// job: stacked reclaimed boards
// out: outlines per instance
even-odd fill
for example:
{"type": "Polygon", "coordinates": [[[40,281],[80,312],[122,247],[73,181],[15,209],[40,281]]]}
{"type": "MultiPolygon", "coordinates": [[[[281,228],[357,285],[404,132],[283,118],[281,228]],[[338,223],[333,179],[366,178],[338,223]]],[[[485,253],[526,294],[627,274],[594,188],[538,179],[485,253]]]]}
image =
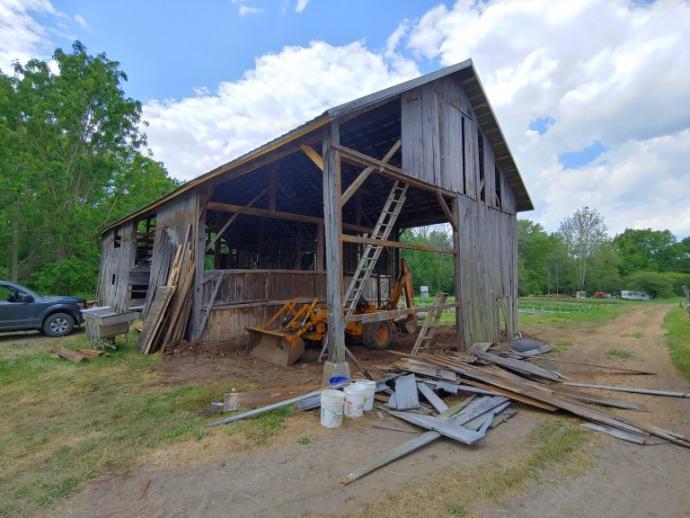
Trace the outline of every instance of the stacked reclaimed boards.
{"type": "MultiPolygon", "coordinates": [[[[520,353],[508,347],[499,348],[488,343],[473,348],[470,353],[447,352],[406,355],[394,364],[395,370],[403,374],[394,379],[394,386],[380,385],[379,390],[388,394],[376,394],[379,401],[387,401],[387,410],[389,414],[426,431],[388,451],[345,477],[343,483],[348,484],[442,437],[446,437],[466,445],[471,445],[483,438],[488,430],[514,415],[515,410],[508,407],[512,401],[550,412],[565,411],[586,420],[583,427],[640,445],[668,442],[690,448],[690,442],[686,437],[660,427],[634,421],[603,410],[601,405],[629,410],[645,410],[642,406],[634,402],[606,397],[579,390],[576,384],[567,383],[561,374],[524,360],[545,351],[531,351],[520,353]],[[464,393],[470,396],[460,402],[450,406],[444,401],[445,397],[464,393]]],[[[645,394],[673,397],[690,397],[690,394],[644,389],[645,394]]],[[[587,388],[617,389],[610,386],[587,385],[587,388]]],[[[629,370],[628,374],[653,374],[648,372],[629,370]]],[[[630,387],[619,387],[629,392],[630,387]]]]}
{"type": "Polygon", "coordinates": [[[144,322],[144,327],[139,339],[139,348],[146,355],[178,344],[184,337],[191,311],[192,298],[195,270],[194,250],[190,224],[183,243],[178,246],[167,277],[167,284],[157,287],[144,322]]]}

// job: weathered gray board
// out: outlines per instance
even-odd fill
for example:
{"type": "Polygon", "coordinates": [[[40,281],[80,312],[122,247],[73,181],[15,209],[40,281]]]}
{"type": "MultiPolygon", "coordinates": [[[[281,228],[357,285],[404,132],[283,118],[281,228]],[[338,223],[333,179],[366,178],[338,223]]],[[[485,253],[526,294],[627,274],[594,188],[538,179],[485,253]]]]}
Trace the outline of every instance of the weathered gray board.
{"type": "MultiPolygon", "coordinates": [[[[100,265],[98,293],[98,304],[107,305],[119,312],[127,310],[131,289],[129,275],[130,269],[135,266],[136,248],[136,226],[131,221],[119,229],[120,243],[118,248],[114,248],[114,231],[109,231],[102,240],[102,257],[100,265]]],[[[197,192],[191,192],[164,205],[156,215],[156,234],[153,245],[151,265],[151,271],[156,271],[171,260],[170,255],[176,249],[170,246],[170,241],[178,243],[182,241],[188,226],[195,219],[197,192]],[[170,240],[161,238],[166,229],[170,236],[170,240]]],[[[158,287],[164,285],[168,276],[150,276],[147,301],[152,297],[158,287]]]]}
{"type": "Polygon", "coordinates": [[[461,196],[459,202],[460,254],[461,298],[463,321],[463,332],[465,344],[480,342],[494,342],[500,339],[499,333],[506,327],[508,338],[512,338],[515,332],[517,319],[517,254],[516,221],[513,215],[487,206],[483,203],[461,196]]]}
{"type": "Polygon", "coordinates": [[[134,223],[128,223],[119,229],[119,246],[115,248],[115,231],[110,231],[104,235],[101,244],[101,258],[97,294],[98,305],[109,305],[115,312],[123,312],[127,310],[128,302],[130,297],[129,272],[135,263],[136,245],[136,237],[134,223]]]}
{"type": "Polygon", "coordinates": [[[475,180],[463,181],[463,170],[475,176],[476,160],[473,155],[477,152],[476,141],[477,128],[475,121],[476,117],[458,79],[449,77],[403,93],[401,100],[401,120],[402,158],[403,168],[412,176],[454,192],[466,193],[464,184],[469,183],[467,193],[474,192],[475,180]],[[466,163],[463,169],[462,135],[464,124],[466,136],[466,163]],[[469,138],[470,133],[475,137],[469,138]]]}
{"type": "Polygon", "coordinates": [[[460,315],[465,343],[497,340],[503,330],[511,339],[516,329],[517,315],[517,253],[515,211],[515,198],[503,174],[499,170],[500,200],[496,198],[496,159],[489,139],[483,134],[483,156],[479,157],[479,131],[478,119],[458,78],[450,76],[443,79],[403,93],[401,103],[402,166],[411,176],[465,195],[459,197],[459,259],[460,291],[462,302],[460,315]],[[479,160],[483,162],[485,199],[480,199],[479,160]]]}

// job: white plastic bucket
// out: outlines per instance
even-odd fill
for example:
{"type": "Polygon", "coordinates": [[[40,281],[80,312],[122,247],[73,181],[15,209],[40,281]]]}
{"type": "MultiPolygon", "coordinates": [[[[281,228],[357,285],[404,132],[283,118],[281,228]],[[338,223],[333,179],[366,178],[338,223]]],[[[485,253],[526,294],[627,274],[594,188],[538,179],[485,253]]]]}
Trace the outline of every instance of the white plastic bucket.
{"type": "Polygon", "coordinates": [[[344,412],[346,417],[354,418],[362,416],[365,399],[366,388],[363,384],[357,383],[353,383],[343,388],[345,395],[345,408],[344,412]]]}
{"type": "Polygon", "coordinates": [[[329,389],[321,391],[321,408],[320,413],[321,425],[327,428],[337,428],[342,424],[343,414],[343,410],[345,402],[345,394],[338,390],[329,389]]]}
{"type": "Polygon", "coordinates": [[[364,411],[369,411],[373,410],[374,400],[374,395],[375,397],[377,382],[367,379],[356,379],[356,383],[363,385],[365,388],[365,398],[363,408],[364,411]]]}

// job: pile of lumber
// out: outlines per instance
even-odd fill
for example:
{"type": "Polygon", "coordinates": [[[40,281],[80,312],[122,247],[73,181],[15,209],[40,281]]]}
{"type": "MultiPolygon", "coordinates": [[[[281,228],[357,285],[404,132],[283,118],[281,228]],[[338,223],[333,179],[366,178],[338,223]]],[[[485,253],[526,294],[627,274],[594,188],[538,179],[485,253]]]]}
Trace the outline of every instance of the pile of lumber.
{"type": "Polygon", "coordinates": [[[171,266],[166,285],[159,286],[156,290],[139,339],[139,348],[145,354],[161,351],[168,347],[175,346],[184,338],[191,312],[195,270],[194,249],[190,224],[183,243],[178,246],[171,266]]]}
{"type": "MultiPolygon", "coordinates": [[[[615,407],[632,410],[643,410],[641,406],[634,402],[606,397],[582,391],[578,384],[567,382],[560,373],[518,358],[520,355],[511,350],[502,350],[497,347],[496,351],[476,349],[474,355],[451,353],[426,353],[404,358],[395,364],[398,369],[409,372],[422,372],[444,382],[444,386],[455,384],[459,390],[471,392],[478,389],[487,394],[500,395],[529,406],[552,412],[563,411],[579,417],[593,425],[588,427],[637,444],[652,444],[660,439],[685,447],[690,447],[690,441],[685,437],[657,426],[631,420],[604,410],[601,406],[615,407]]],[[[681,397],[685,395],[663,391],[638,389],[647,394],[681,397]]],[[[600,386],[589,384],[585,388],[616,390],[616,386],[600,386]]]]}

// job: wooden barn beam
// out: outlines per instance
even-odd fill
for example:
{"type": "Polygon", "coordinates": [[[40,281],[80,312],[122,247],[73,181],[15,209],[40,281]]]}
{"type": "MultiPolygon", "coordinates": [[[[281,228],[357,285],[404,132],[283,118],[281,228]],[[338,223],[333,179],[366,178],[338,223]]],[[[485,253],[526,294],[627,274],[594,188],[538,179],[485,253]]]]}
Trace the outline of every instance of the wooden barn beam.
{"type": "MultiPolygon", "coordinates": [[[[421,307],[405,308],[393,310],[381,311],[359,314],[354,314],[347,318],[347,322],[356,322],[367,323],[388,320],[394,320],[407,315],[422,311],[431,311],[435,306],[423,306],[421,307]]],[[[442,309],[458,308],[459,304],[446,304],[435,307],[442,309]]]]}
{"type": "Polygon", "coordinates": [[[341,241],[348,243],[382,246],[387,248],[402,249],[406,249],[439,253],[450,254],[457,254],[458,250],[455,248],[450,248],[440,247],[432,245],[422,244],[406,243],[397,241],[381,240],[349,235],[345,234],[341,236],[341,241]]]}
{"type": "Polygon", "coordinates": [[[342,212],[338,203],[341,193],[341,178],[340,155],[336,147],[339,143],[340,134],[339,121],[335,120],[323,130],[322,149],[322,154],[324,158],[323,193],[325,242],[327,291],[327,319],[328,360],[335,366],[346,362],[345,347],[345,323],[343,311],[343,282],[342,245],[340,239],[342,232],[342,212]]]}
{"type": "Polygon", "coordinates": [[[317,153],[311,146],[304,144],[299,147],[315,165],[322,171],[324,171],[324,162],[322,156],[317,153]]]}
{"type": "Polygon", "coordinates": [[[340,152],[342,160],[354,165],[362,167],[367,167],[372,166],[379,171],[379,173],[392,179],[409,184],[410,186],[434,193],[439,192],[452,197],[454,193],[433,185],[427,183],[417,179],[404,170],[347,147],[339,145],[332,146],[340,152]]]}
{"type": "MultiPolygon", "coordinates": [[[[376,171],[376,167],[372,166],[368,166],[360,173],[341,196],[339,202],[340,207],[343,208],[352,196],[368,178],[372,173],[376,171]]],[[[399,149],[401,146],[401,139],[398,139],[395,143],[383,157],[381,162],[388,163],[399,149]]]]}
{"type": "MultiPolygon", "coordinates": [[[[237,218],[241,214],[238,212],[233,214],[218,232],[216,232],[214,237],[208,244],[205,251],[210,251],[213,247],[216,242],[232,224],[237,218]]],[[[251,207],[257,201],[265,194],[266,194],[269,189],[268,187],[259,192],[245,207],[251,207]]]]}
{"type": "MultiPolygon", "coordinates": [[[[302,222],[315,224],[319,224],[324,222],[323,218],[316,217],[266,209],[257,208],[217,202],[209,202],[208,209],[223,212],[234,213],[238,213],[260,217],[302,222]]],[[[372,228],[344,223],[343,227],[349,230],[359,232],[370,233],[372,228]]]]}
{"type": "Polygon", "coordinates": [[[454,231],[457,230],[457,225],[454,219],[453,214],[448,206],[444,197],[440,192],[436,192],[436,196],[439,204],[447,219],[454,231]]]}

